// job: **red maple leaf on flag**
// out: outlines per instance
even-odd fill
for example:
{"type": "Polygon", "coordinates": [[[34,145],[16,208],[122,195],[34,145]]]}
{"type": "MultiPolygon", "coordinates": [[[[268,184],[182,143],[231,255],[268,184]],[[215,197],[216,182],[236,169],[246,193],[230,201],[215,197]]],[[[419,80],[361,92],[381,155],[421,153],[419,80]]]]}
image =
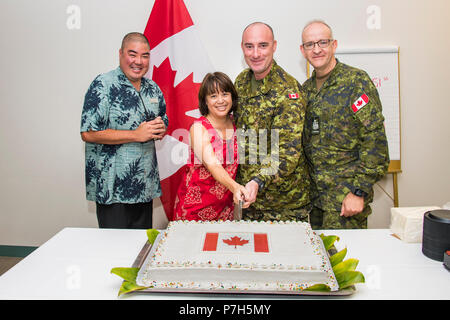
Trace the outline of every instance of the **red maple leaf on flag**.
{"type": "MultiPolygon", "coordinates": [[[[189,130],[194,118],[187,116],[186,112],[193,110],[198,109],[198,96],[197,94],[201,84],[193,82],[193,72],[175,87],[174,88],[174,83],[176,72],[172,69],[169,58],[166,58],[159,67],[154,66],[153,73],[153,80],[157,83],[164,95],[167,108],[167,115],[169,119],[169,125],[166,134],[171,135],[174,130],[182,128],[183,129],[189,130]]],[[[182,141],[186,143],[188,141],[182,141]]]]}
{"type": "Polygon", "coordinates": [[[176,193],[182,177],[186,152],[188,148],[189,134],[188,130],[195,118],[199,116],[197,96],[203,76],[214,69],[211,64],[198,36],[192,20],[183,0],[155,0],[144,33],[148,40],[151,48],[150,69],[146,76],[156,82],[162,91],[166,104],[166,113],[169,119],[169,125],[162,141],[156,145],[157,149],[158,163],[162,192],[161,199],[167,219],[171,222],[173,215],[176,193]]]}
{"type": "MultiPolygon", "coordinates": [[[[198,109],[198,91],[201,84],[193,82],[193,75],[192,73],[177,85],[174,88],[174,83],[176,72],[172,68],[169,58],[166,58],[159,67],[153,67],[153,79],[158,85],[163,93],[166,104],[166,112],[169,119],[169,124],[166,134],[172,136],[179,141],[186,144],[189,144],[189,129],[195,118],[186,115],[186,112],[198,109]],[[175,130],[179,130],[175,136],[173,134],[175,130]],[[184,129],[180,133],[179,129],[184,129]]],[[[181,182],[184,169],[184,165],[169,177],[162,181],[161,185],[163,196],[161,200],[168,219],[172,220],[173,208],[175,202],[177,187],[181,182]]],[[[168,162],[173,161],[173,159],[163,159],[168,162]]]]}
{"type": "Polygon", "coordinates": [[[249,240],[242,239],[241,237],[235,236],[228,239],[223,240],[223,242],[230,246],[234,245],[236,250],[238,245],[241,246],[245,245],[245,244],[249,243],[249,240]]]}
{"type": "Polygon", "coordinates": [[[357,102],[357,106],[359,106],[364,102],[362,100],[358,100],[357,102]]]}

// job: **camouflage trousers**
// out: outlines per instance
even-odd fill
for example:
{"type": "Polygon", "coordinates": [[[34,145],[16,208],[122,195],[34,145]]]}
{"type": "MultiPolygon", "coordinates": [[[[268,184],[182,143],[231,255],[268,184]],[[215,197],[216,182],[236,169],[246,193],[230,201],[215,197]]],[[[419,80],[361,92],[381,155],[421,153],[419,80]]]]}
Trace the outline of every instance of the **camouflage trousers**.
{"type": "Polygon", "coordinates": [[[313,207],[310,213],[310,221],[312,229],[367,229],[367,217],[372,211],[370,206],[367,206],[362,212],[356,215],[350,217],[346,217],[340,216],[340,212],[334,211],[329,211],[323,210],[317,207],[313,207]]]}
{"type": "Polygon", "coordinates": [[[312,209],[312,205],[307,205],[301,208],[289,209],[285,209],[281,208],[274,210],[260,210],[254,209],[251,205],[248,209],[243,209],[242,219],[245,220],[268,221],[292,221],[309,222],[309,214],[312,209]]]}

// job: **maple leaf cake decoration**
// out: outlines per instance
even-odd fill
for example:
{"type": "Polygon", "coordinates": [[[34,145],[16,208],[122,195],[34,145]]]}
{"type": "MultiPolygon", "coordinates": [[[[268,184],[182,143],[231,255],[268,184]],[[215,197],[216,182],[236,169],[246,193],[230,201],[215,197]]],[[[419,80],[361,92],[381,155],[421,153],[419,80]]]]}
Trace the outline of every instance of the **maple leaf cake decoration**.
{"type": "Polygon", "coordinates": [[[235,236],[228,239],[224,239],[223,242],[231,246],[235,245],[234,246],[236,250],[237,246],[242,246],[250,242],[249,241],[249,240],[242,239],[241,237],[235,236]]]}

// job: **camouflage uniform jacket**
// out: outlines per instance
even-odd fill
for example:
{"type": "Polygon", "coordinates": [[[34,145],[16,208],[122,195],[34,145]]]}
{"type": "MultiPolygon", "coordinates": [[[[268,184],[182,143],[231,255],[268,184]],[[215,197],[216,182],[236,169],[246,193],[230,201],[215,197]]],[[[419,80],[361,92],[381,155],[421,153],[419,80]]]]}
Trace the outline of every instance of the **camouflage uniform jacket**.
{"type": "Polygon", "coordinates": [[[279,209],[297,209],[310,204],[309,190],[310,184],[305,157],[301,145],[306,103],[305,97],[300,90],[300,85],[297,80],[287,73],[274,61],[270,73],[263,79],[261,84],[256,90],[252,90],[252,81],[253,73],[249,68],[240,73],[236,79],[235,84],[239,97],[239,105],[236,114],[236,121],[239,144],[240,160],[237,179],[243,186],[255,176],[265,184],[259,189],[256,202],[252,205],[255,210],[268,211],[279,209]],[[259,144],[248,136],[262,137],[259,144]],[[263,145],[266,141],[267,152],[263,145]]]}
{"type": "Polygon", "coordinates": [[[315,72],[303,85],[308,101],[303,141],[305,152],[311,172],[314,190],[314,205],[322,209],[340,212],[343,199],[349,192],[360,189],[368,194],[365,198],[365,207],[373,200],[373,184],[385,175],[389,163],[388,146],[385,133],[381,102],[376,88],[366,72],[338,62],[329,77],[318,91],[316,87],[315,72]]]}

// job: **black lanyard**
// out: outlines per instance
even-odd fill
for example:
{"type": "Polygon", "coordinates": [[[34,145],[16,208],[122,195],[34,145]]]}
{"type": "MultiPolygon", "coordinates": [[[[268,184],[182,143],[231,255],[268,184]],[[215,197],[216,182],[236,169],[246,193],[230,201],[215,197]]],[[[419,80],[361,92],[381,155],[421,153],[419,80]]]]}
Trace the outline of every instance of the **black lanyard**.
{"type": "Polygon", "coordinates": [[[153,113],[154,112],[149,112],[146,107],[142,97],[140,93],[140,91],[138,91],[138,94],[142,103],[144,109],[145,117],[147,122],[155,119],[156,118],[153,113]]]}

